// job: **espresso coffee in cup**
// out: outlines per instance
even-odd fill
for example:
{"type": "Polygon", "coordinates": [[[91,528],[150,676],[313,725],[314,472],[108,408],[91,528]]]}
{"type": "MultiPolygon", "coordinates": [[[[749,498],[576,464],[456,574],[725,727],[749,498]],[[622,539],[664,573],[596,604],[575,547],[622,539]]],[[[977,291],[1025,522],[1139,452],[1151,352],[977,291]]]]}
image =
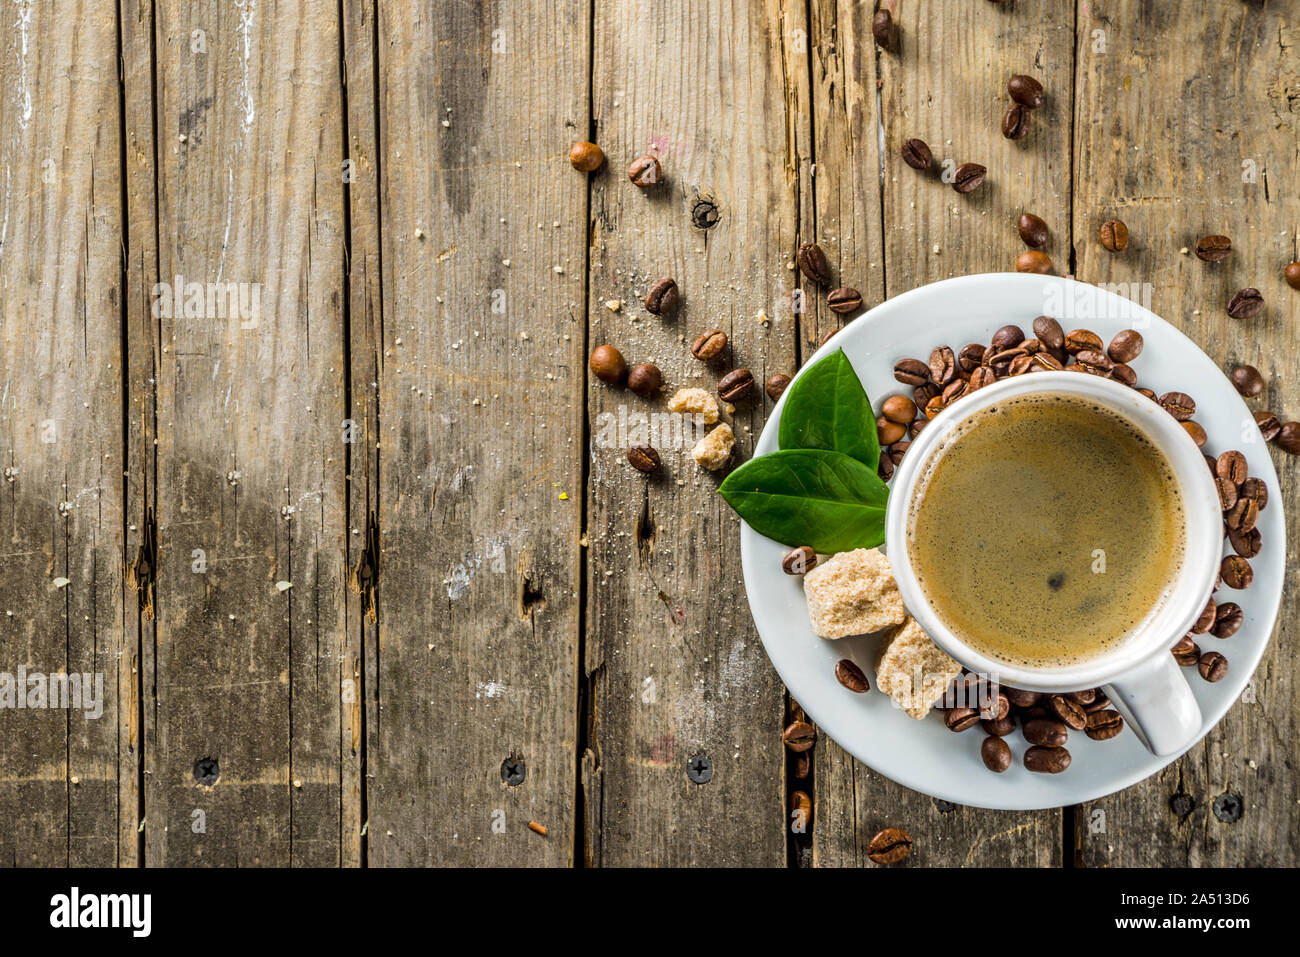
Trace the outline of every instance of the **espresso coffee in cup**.
{"type": "Polygon", "coordinates": [[[1029,669],[1070,667],[1107,655],[1144,627],[1163,607],[1182,568],[1186,548],[1183,498],[1176,473],[1167,456],[1129,420],[1088,397],[1057,392],[1037,392],[1005,398],[960,422],[940,443],[918,478],[907,525],[911,567],[931,608],[962,642],[993,659],[1029,669]]]}

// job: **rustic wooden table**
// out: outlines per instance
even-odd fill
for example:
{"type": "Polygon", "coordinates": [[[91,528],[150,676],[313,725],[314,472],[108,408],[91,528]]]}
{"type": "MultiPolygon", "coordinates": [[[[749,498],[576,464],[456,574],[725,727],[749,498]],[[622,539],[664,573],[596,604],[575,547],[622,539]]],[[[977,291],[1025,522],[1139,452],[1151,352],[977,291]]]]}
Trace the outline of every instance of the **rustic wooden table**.
{"type": "MultiPolygon", "coordinates": [[[[1248,694],[1200,746],[1147,782],[1082,808],[1006,814],[941,804],[882,779],[823,737],[814,749],[812,832],[790,836],[782,729],[792,707],[753,630],[739,574],[737,521],[684,452],[666,452],[666,477],[648,483],[595,435],[600,415],[659,408],[588,375],[587,350],[604,340],[662,367],[669,387],[713,384],[685,343],[714,324],[729,332],[736,366],[789,373],[839,319],[812,295],[802,316],[790,312],[795,247],[815,238],[870,304],[935,279],[1012,267],[1022,209],[1047,219],[1056,269],[1095,282],[1147,284],[1152,305],[1223,364],[1254,362],[1268,381],[1259,405],[1300,417],[1299,296],[1281,280],[1300,228],[1300,23],[1278,1],[893,2],[899,51],[881,54],[871,40],[872,1],[566,0],[550,3],[263,0],[12,0],[0,16],[0,451],[7,481],[0,489],[0,670],[104,673],[103,717],[53,710],[0,710],[0,862],[21,865],[505,865],[865,865],[864,843],[882,825],[904,825],[917,842],[908,865],[1296,864],[1297,582],[1289,578],[1279,629],[1248,694]],[[985,163],[990,181],[967,198],[904,167],[898,148],[910,135],[928,139],[940,159],[985,163]],[[1048,92],[1024,140],[999,134],[1008,76],[1034,73],[1048,92]],[[176,280],[239,284],[240,315],[154,288],[176,280]],[[668,274],[683,288],[682,311],[665,322],[640,307],[648,282],[668,274]],[[646,195],[626,181],[627,161],[650,148],[662,158],[668,182],[646,195]],[[1269,305],[1257,320],[1230,321],[1222,306],[1235,288],[1254,285],[1269,305]],[[1228,233],[1233,257],[1209,267],[1184,251],[1203,233],[1228,233]],[[601,143],[610,162],[586,177],[565,160],[571,141],[601,143]],[[1113,215],[1129,223],[1133,244],[1120,256],[1099,246],[1097,225],[1113,215]],[[692,783],[686,765],[701,753],[713,763],[707,784],[692,783]]],[[[738,458],[749,454],[770,403],[737,412],[738,458]]],[[[1275,452],[1291,515],[1300,514],[1300,466],[1275,452]]]]}

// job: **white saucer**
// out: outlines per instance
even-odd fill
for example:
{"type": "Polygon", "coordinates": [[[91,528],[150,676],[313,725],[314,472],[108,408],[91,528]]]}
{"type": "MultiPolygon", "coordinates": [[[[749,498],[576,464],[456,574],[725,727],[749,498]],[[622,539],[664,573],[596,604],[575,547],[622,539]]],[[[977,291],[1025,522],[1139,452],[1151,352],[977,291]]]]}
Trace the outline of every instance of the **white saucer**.
{"type": "MultiPolygon", "coordinates": [[[[1057,317],[1066,331],[1087,327],[1107,342],[1120,328],[1137,327],[1146,340],[1142,354],[1132,363],[1140,385],[1158,393],[1181,390],[1197,402],[1196,419],[1208,432],[1207,454],[1239,448],[1247,457],[1251,474],[1266,482],[1270,500],[1258,519],[1264,547],[1251,562],[1255,577],[1249,590],[1219,589],[1216,600],[1238,602],[1246,618],[1231,638],[1198,637],[1201,650],[1219,650],[1230,660],[1228,677],[1209,684],[1192,668],[1184,669],[1204,718],[1198,742],[1243,694],[1271,636],[1281,601],[1286,550],[1285,525],[1275,468],[1246,405],[1216,364],[1182,333],[1152,313],[1112,293],[1060,277],[1010,273],[992,273],[945,280],[907,292],[872,309],[835,335],[803,368],[834,349],[844,349],[877,410],[887,395],[911,390],[893,378],[893,363],[906,356],[926,361],[934,347],[945,344],[957,351],[972,341],[987,344],[996,329],[1012,322],[1031,335],[1033,318],[1045,314],[1057,317]]],[[[788,549],[742,525],[740,552],[750,608],[767,654],[791,693],[820,729],[863,763],[909,788],[961,805],[1020,810],[1058,807],[1093,800],[1141,781],[1178,757],[1154,757],[1129,729],[1110,741],[1096,742],[1079,733],[1070,734],[1071,767],[1057,775],[1031,774],[1020,762],[1027,745],[1018,730],[1006,738],[1015,759],[1003,775],[986,770],[979,755],[984,731],[949,732],[937,710],[920,722],[908,717],[873,687],[877,638],[820,639],[811,630],[800,578],[783,574],[780,561],[788,549]],[[872,680],[872,692],[852,693],[835,680],[835,663],[846,656],[856,661],[872,680]]],[[[777,404],[756,446],[754,455],[775,451],[783,401],[777,404]]]]}

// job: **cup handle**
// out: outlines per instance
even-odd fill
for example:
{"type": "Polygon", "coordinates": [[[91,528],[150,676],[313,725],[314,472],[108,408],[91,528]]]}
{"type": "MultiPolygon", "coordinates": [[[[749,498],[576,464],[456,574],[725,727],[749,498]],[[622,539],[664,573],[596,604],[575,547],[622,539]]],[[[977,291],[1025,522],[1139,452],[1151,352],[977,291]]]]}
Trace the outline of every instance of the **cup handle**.
{"type": "Polygon", "coordinates": [[[1195,698],[1176,661],[1167,650],[1152,656],[1104,687],[1111,701],[1130,723],[1141,740],[1154,755],[1163,756],[1178,753],[1192,743],[1201,729],[1202,716],[1195,698]]]}

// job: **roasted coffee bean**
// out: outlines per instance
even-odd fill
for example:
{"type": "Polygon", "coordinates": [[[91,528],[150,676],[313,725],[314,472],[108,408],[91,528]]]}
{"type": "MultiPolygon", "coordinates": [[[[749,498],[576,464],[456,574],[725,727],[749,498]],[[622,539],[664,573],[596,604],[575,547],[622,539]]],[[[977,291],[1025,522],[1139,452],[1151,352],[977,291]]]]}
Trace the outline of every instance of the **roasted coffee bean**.
{"type": "Polygon", "coordinates": [[[1216,610],[1216,618],[1212,631],[1217,638],[1225,639],[1235,634],[1239,629],[1244,619],[1244,614],[1240,606],[1234,602],[1227,602],[1219,605],[1216,610]]]}
{"type": "Polygon", "coordinates": [[[1038,704],[1042,696],[1039,692],[1023,690],[1002,685],[1001,692],[1006,695],[1014,708],[1028,708],[1038,704]]]}
{"type": "Polygon", "coordinates": [[[986,719],[981,719],[981,726],[988,734],[1000,737],[1004,737],[1013,733],[1016,727],[1015,717],[1009,714],[1004,717],[992,720],[986,719]]]}
{"type": "Polygon", "coordinates": [[[903,828],[889,827],[881,830],[871,838],[867,846],[867,855],[876,864],[892,864],[900,862],[910,855],[913,845],[910,835],[903,828]]]}
{"type": "Polygon", "coordinates": [[[1227,312],[1230,317],[1238,319],[1252,318],[1260,313],[1264,307],[1264,301],[1259,290],[1252,287],[1248,287],[1240,290],[1232,296],[1227,306],[1227,312]]]}
{"type": "Polygon", "coordinates": [[[1114,362],[1130,364],[1141,354],[1145,340],[1137,330],[1125,329],[1117,333],[1112,339],[1106,350],[1108,355],[1114,362]]]}
{"type": "Polygon", "coordinates": [[[895,470],[895,466],[892,460],[886,455],[882,455],[878,461],[877,472],[882,481],[887,482],[892,478],[895,470]]]}
{"type": "Polygon", "coordinates": [[[985,180],[987,173],[986,168],[980,164],[967,162],[962,164],[955,169],[952,188],[960,194],[968,194],[979,188],[985,180]]]}
{"type": "Polygon", "coordinates": [[[1024,342],[1025,338],[1024,331],[1017,325],[1005,325],[997,330],[992,337],[991,346],[996,352],[1014,348],[1024,342]]]}
{"type": "Polygon", "coordinates": [[[946,408],[947,403],[941,394],[932,398],[926,405],[924,410],[925,414],[928,419],[933,419],[946,408]]]}
{"type": "Polygon", "coordinates": [[[1200,616],[1194,624],[1191,630],[1191,634],[1203,634],[1208,632],[1213,626],[1216,619],[1217,607],[1215,600],[1211,597],[1200,616]]]}
{"type": "Polygon", "coordinates": [[[1248,464],[1246,458],[1240,451],[1233,450],[1221,453],[1216,460],[1216,474],[1220,477],[1228,480],[1237,486],[1244,482],[1248,476],[1248,464]]]}
{"type": "Polygon", "coordinates": [[[815,744],[817,735],[816,729],[810,724],[801,720],[796,720],[787,727],[782,735],[786,747],[797,754],[810,750],[815,744]]]}
{"type": "Polygon", "coordinates": [[[943,386],[948,384],[956,377],[958,368],[954,354],[951,348],[947,346],[940,346],[933,350],[930,356],[929,365],[930,376],[936,384],[943,386]]]}
{"type": "Polygon", "coordinates": [[[967,381],[961,378],[956,378],[946,386],[942,392],[941,397],[945,407],[964,395],[967,390],[968,385],[967,381]]]}
{"type": "Polygon", "coordinates": [[[930,379],[930,369],[926,364],[917,359],[906,358],[896,362],[894,368],[894,375],[896,379],[906,385],[917,387],[928,383],[930,379]]]}
{"type": "Polygon", "coordinates": [[[1065,695],[1080,705],[1085,707],[1095,699],[1096,695],[1096,689],[1085,689],[1080,691],[1070,692],[1065,695]]]}
{"type": "Polygon", "coordinates": [[[1124,720],[1118,712],[1113,710],[1102,710],[1088,714],[1085,734],[1091,739],[1099,741],[1109,740],[1117,735],[1123,730],[1124,720]]]}
{"type": "Polygon", "coordinates": [[[1258,369],[1249,365],[1236,366],[1232,372],[1230,378],[1234,386],[1243,397],[1252,397],[1260,394],[1264,386],[1264,380],[1258,369]]]}
{"type": "Polygon", "coordinates": [[[1196,664],[1201,653],[1199,648],[1190,636],[1185,636],[1171,648],[1171,652],[1176,661],[1180,666],[1189,667],[1196,664]]]}
{"type": "Polygon", "coordinates": [[[972,343],[963,347],[958,356],[958,364],[963,371],[972,372],[980,366],[986,351],[984,346],[978,343],[972,343]]]}
{"type": "Polygon", "coordinates": [[[1025,244],[1032,248],[1040,248],[1047,243],[1049,236],[1049,230],[1047,224],[1042,218],[1030,213],[1022,213],[1017,222],[1017,230],[1020,237],[1025,244]]]}
{"type": "Polygon", "coordinates": [[[708,361],[717,357],[725,348],[728,342],[728,338],[725,332],[719,329],[711,329],[697,337],[691,347],[691,351],[694,356],[702,361],[708,361]]]}
{"type": "Polygon", "coordinates": [[[776,373],[769,377],[765,384],[765,391],[769,398],[774,402],[778,401],[788,387],[791,381],[791,377],[782,373],[776,373]]]}
{"type": "Polygon", "coordinates": [[[929,420],[923,416],[912,423],[909,429],[910,438],[914,439],[919,436],[926,426],[929,420]]]}
{"type": "Polygon", "coordinates": [[[1258,528],[1252,528],[1246,531],[1242,531],[1230,528],[1228,532],[1228,539],[1235,552],[1242,557],[1248,559],[1256,557],[1262,548],[1262,536],[1258,528]]]}
{"type": "Polygon", "coordinates": [[[1195,255],[1200,259],[1207,262],[1219,262],[1226,258],[1231,252],[1231,242],[1228,237],[1220,235],[1210,235],[1200,238],[1195,245],[1195,255]]]}
{"type": "Polygon", "coordinates": [[[1032,76],[1024,75],[1013,75],[1008,82],[1008,92],[1013,101],[1030,109],[1036,109],[1042,104],[1043,96],[1043,88],[1040,82],[1032,76]]]}
{"type": "Polygon", "coordinates": [[[897,45],[897,39],[891,11],[887,8],[882,8],[876,12],[872,20],[872,34],[876,44],[883,49],[890,52],[896,51],[897,45]]]}
{"type": "Polygon", "coordinates": [[[642,363],[632,368],[629,373],[627,382],[628,388],[638,395],[648,396],[658,391],[662,385],[662,372],[655,363],[642,363]]]}
{"type": "Polygon", "coordinates": [[[1229,668],[1228,658],[1216,651],[1210,651],[1203,654],[1198,661],[1198,670],[1204,680],[1211,682],[1218,682],[1227,675],[1229,668]]]}
{"type": "Polygon", "coordinates": [[[967,384],[966,392],[971,392],[989,385],[996,381],[996,375],[994,371],[987,367],[982,366],[972,371],[970,379],[967,384]]]}
{"type": "Polygon", "coordinates": [[[861,668],[848,658],[839,660],[836,666],[835,672],[837,680],[845,687],[854,693],[864,693],[868,691],[870,686],[867,678],[861,668]]]}
{"type": "Polygon", "coordinates": [[[1136,371],[1130,366],[1124,363],[1115,363],[1111,371],[1111,377],[1116,380],[1131,388],[1136,387],[1137,378],[1136,371]]]}
{"type": "MultiPolygon", "coordinates": [[[[1235,506],[1238,496],[1236,485],[1229,480],[1221,477],[1216,474],[1215,479],[1216,488],[1219,494],[1221,509],[1225,513],[1235,506]]],[[[1212,466],[1212,470],[1217,466],[1212,466]]]]}
{"type": "Polygon", "coordinates": [[[911,443],[905,439],[894,443],[888,447],[888,455],[891,461],[897,466],[900,464],[908,449],[911,443]]]}
{"type": "Polygon", "coordinates": [[[802,780],[807,779],[811,771],[812,766],[811,755],[805,753],[795,755],[794,764],[794,774],[797,780],[802,780]]]}
{"type": "Polygon", "coordinates": [[[1284,269],[1284,279],[1291,288],[1300,290],[1300,261],[1295,261],[1287,265],[1284,269]]]}
{"type": "Polygon", "coordinates": [[[1289,454],[1295,455],[1300,454],[1300,422],[1292,421],[1281,425],[1273,441],[1280,449],[1289,454]]]}
{"type": "Polygon", "coordinates": [[[628,168],[629,179],[639,188],[648,189],[659,183],[662,177],[662,169],[657,158],[652,155],[643,155],[634,160],[628,168]]]}
{"type": "Polygon", "coordinates": [[[1058,719],[1074,730],[1082,730],[1086,722],[1085,712],[1076,702],[1064,695],[1056,694],[1050,696],[1047,700],[1047,707],[1058,719]]]}
{"type": "Polygon", "coordinates": [[[1015,359],[1029,354],[1022,348],[1018,346],[1011,349],[999,351],[988,350],[985,355],[984,363],[998,373],[1004,373],[1015,359]]]}
{"type": "Polygon", "coordinates": [[[1251,498],[1255,500],[1260,510],[1264,510],[1268,503],[1268,491],[1267,486],[1261,479],[1254,477],[1249,477],[1240,485],[1239,498],[1251,498]]]}
{"type": "Polygon", "coordinates": [[[1069,767],[1071,758],[1069,752],[1064,748],[1046,748],[1035,746],[1026,751],[1023,761],[1025,768],[1032,772],[1041,773],[1060,773],[1069,767]]]}
{"type": "Polygon", "coordinates": [[[834,336],[840,331],[838,327],[830,329],[822,335],[819,342],[819,346],[823,346],[834,336]]]}
{"type": "Polygon", "coordinates": [[[979,712],[972,708],[963,707],[949,709],[945,714],[945,723],[949,730],[956,732],[962,732],[978,724],[980,720],[979,712]]]}
{"type": "Polygon", "coordinates": [[[1078,352],[1075,357],[1078,364],[1084,367],[1089,371],[1102,376],[1109,376],[1115,365],[1106,354],[1092,349],[1083,349],[1078,352]]]}
{"type": "Polygon", "coordinates": [[[1016,261],[1016,271],[1023,273],[1045,274],[1051,271],[1052,265],[1051,257],[1039,250],[1030,249],[1020,254],[1016,261]]]}
{"type": "Polygon", "coordinates": [[[999,720],[1008,716],[1010,712],[1010,702],[1006,695],[999,693],[997,697],[989,702],[989,706],[980,712],[981,719],[994,721],[999,720]]]}
{"type": "Polygon", "coordinates": [[[827,304],[831,311],[837,314],[844,315],[850,314],[862,308],[863,304],[862,296],[857,290],[850,287],[842,287],[827,294],[827,304]]]}
{"type": "Polygon", "coordinates": [[[574,169],[584,172],[592,172],[599,168],[604,162],[604,154],[599,146],[590,142],[580,141],[574,143],[569,152],[569,160],[574,169]]]}
{"type": "Polygon", "coordinates": [[[1160,397],[1159,401],[1162,407],[1176,419],[1180,421],[1184,421],[1193,417],[1196,410],[1196,403],[1190,396],[1180,392],[1168,392],[1160,397]]]}
{"type": "Polygon", "coordinates": [[[752,373],[747,368],[740,368],[731,371],[719,381],[717,389],[719,396],[724,400],[730,403],[735,403],[749,396],[753,390],[754,384],[752,373]]]}
{"type": "Polygon", "coordinates": [[[789,575],[801,575],[813,569],[817,564],[818,560],[815,550],[809,546],[799,546],[786,554],[783,559],[782,564],[783,571],[789,575]]]}
{"type": "Polygon", "coordinates": [[[1086,329],[1075,329],[1066,334],[1064,341],[1064,347],[1066,352],[1071,355],[1076,355],[1082,350],[1087,349],[1100,352],[1103,348],[1102,339],[1095,333],[1086,329]]]}
{"type": "Polygon", "coordinates": [[[789,801],[789,812],[793,828],[798,828],[801,832],[806,833],[810,822],[813,808],[811,798],[803,790],[791,790],[789,801]]]}
{"type": "MultiPolygon", "coordinates": [[[[1033,323],[1033,330],[1037,339],[1051,352],[1065,351],[1065,335],[1059,322],[1054,318],[1044,315],[1036,318],[1033,323]]],[[[1098,339],[1098,347],[1101,341],[1098,339]]]]}
{"type": "Polygon", "coordinates": [[[628,367],[621,353],[615,348],[609,345],[600,345],[592,353],[589,364],[593,373],[604,382],[614,384],[621,382],[627,377],[628,367]]]}
{"type": "Polygon", "coordinates": [[[644,473],[650,473],[655,471],[660,467],[661,461],[659,453],[652,447],[648,445],[638,445],[628,448],[626,455],[628,462],[637,470],[644,473]]]}
{"type": "Polygon", "coordinates": [[[1033,355],[1045,351],[1042,343],[1036,338],[1031,338],[1023,341],[1020,345],[1028,354],[1033,355]]]}
{"type": "Polygon", "coordinates": [[[823,286],[829,285],[831,280],[831,272],[829,263],[822,248],[817,243],[805,243],[799,247],[796,258],[798,266],[803,275],[811,281],[823,286]]]}
{"type": "Polygon", "coordinates": [[[989,736],[981,743],[981,758],[988,769],[996,773],[1001,773],[1009,769],[1012,759],[1012,754],[1009,746],[1000,736],[989,736]]]}
{"type": "Polygon", "coordinates": [[[1096,711],[1103,710],[1111,705],[1110,699],[1098,688],[1097,693],[1093,702],[1085,707],[1085,711],[1090,714],[1096,711]]]}
{"type": "Polygon", "coordinates": [[[1044,703],[1038,703],[1029,707],[1020,709],[1019,713],[1023,721],[1027,721],[1037,718],[1044,718],[1052,720],[1057,720],[1044,703]]]}
{"type": "Polygon", "coordinates": [[[893,422],[903,425],[908,425],[917,418],[918,412],[915,403],[904,395],[896,394],[886,398],[882,404],[882,413],[885,418],[893,422]]]}
{"type": "Polygon", "coordinates": [[[933,160],[932,153],[928,145],[924,141],[917,138],[912,138],[905,141],[902,147],[902,156],[907,165],[918,170],[927,170],[932,166],[933,160]]]}
{"type": "Polygon", "coordinates": [[[905,426],[881,416],[876,421],[879,443],[882,447],[890,445],[902,439],[906,433],[905,426]]]}
{"type": "Polygon", "coordinates": [[[644,305],[647,311],[655,315],[667,315],[673,312],[678,306],[680,297],[677,285],[672,278],[663,278],[652,285],[645,298],[644,305]]]}
{"type": "Polygon", "coordinates": [[[940,387],[928,381],[927,383],[914,389],[913,392],[914,401],[918,408],[924,411],[928,403],[936,396],[940,395],[942,391],[940,387]]]}
{"type": "Polygon", "coordinates": [[[1257,503],[1252,499],[1239,497],[1237,502],[1228,512],[1225,519],[1229,529],[1243,535],[1249,534],[1256,526],[1259,512],[1257,503]]]}
{"type": "Polygon", "coordinates": [[[1012,105],[1005,113],[1001,123],[1001,131],[1003,136],[1008,139],[1015,140],[1022,138],[1027,134],[1030,120],[1030,111],[1028,107],[1018,103],[1012,105]]]}
{"type": "Polygon", "coordinates": [[[1127,248],[1129,241],[1129,232],[1127,226],[1121,220],[1111,219],[1104,222],[1100,227],[1099,236],[1102,246],[1112,252],[1121,252],[1127,248]]]}
{"type": "Polygon", "coordinates": [[[1008,375],[1016,376],[1025,374],[1032,370],[1035,364],[1032,357],[1027,354],[1022,352],[1013,359],[1007,368],[1008,375]]]}
{"type": "Polygon", "coordinates": [[[1222,559],[1220,569],[1223,584],[1231,589],[1242,590],[1248,588],[1253,580],[1253,571],[1248,560],[1238,555],[1229,555],[1222,559]]]}
{"type": "Polygon", "coordinates": [[[1253,412],[1253,418],[1261,432],[1263,439],[1267,442],[1273,441],[1279,433],[1281,426],[1280,420],[1274,413],[1266,411],[1253,412]]]}
{"type": "Polygon", "coordinates": [[[1030,744],[1045,747],[1062,747],[1068,739],[1068,728],[1062,721],[1047,718],[1034,718],[1024,723],[1023,736],[1030,744]]]}

